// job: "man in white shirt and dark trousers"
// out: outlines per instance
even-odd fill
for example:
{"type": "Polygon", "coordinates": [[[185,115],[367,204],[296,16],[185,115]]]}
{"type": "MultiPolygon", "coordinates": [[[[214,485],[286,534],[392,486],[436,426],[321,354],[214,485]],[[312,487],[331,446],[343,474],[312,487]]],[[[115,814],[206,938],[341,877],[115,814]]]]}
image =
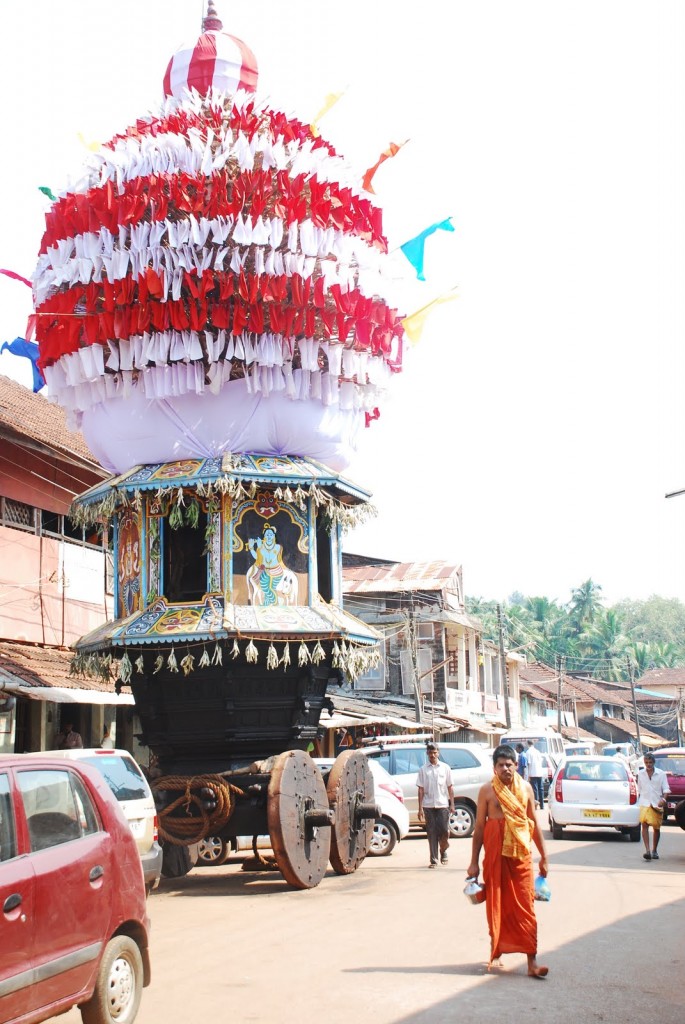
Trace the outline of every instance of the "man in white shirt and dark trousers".
{"type": "Polygon", "coordinates": [[[544,762],[541,754],[536,748],[533,739],[527,740],[528,748],[526,752],[527,778],[533,789],[534,795],[541,809],[544,809],[544,799],[543,776],[544,762]]]}
{"type": "Polygon", "coordinates": [[[447,851],[449,844],[449,813],[454,810],[454,801],[451,769],[447,764],[439,760],[439,749],[436,743],[428,742],[427,747],[428,762],[421,767],[417,775],[418,798],[418,817],[420,822],[425,822],[430,852],[429,868],[436,868],[439,855],[441,864],[448,864],[447,851]]]}
{"type": "Polygon", "coordinates": [[[659,843],[661,826],[663,818],[663,808],[666,802],[666,796],[670,791],[668,785],[668,777],[666,773],[655,767],[654,755],[648,752],[644,756],[644,769],[638,772],[638,799],[642,836],[645,848],[644,859],[648,861],[660,859],[657,850],[659,843]],[[650,853],[649,836],[649,829],[651,825],[653,832],[653,847],[650,853]]]}

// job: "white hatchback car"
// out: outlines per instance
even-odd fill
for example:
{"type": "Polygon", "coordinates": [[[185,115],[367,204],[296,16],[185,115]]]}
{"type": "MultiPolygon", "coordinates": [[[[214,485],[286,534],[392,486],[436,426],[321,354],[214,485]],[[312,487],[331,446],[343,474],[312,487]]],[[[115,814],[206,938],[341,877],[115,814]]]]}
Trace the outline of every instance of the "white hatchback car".
{"type": "Polygon", "coordinates": [[[640,831],[637,785],[628,765],[621,758],[609,758],[601,756],[575,756],[564,759],[554,774],[548,796],[549,825],[554,839],[561,839],[565,827],[613,828],[628,836],[631,841],[639,841],[640,831]]]}
{"type": "Polygon", "coordinates": [[[135,839],[142,862],[146,891],[150,892],[159,884],[162,862],[162,849],[158,841],[158,816],[153,796],[148,783],[136,762],[129,752],[123,749],[83,748],[42,752],[46,756],[87,762],[98,770],[117,799],[135,839]]]}

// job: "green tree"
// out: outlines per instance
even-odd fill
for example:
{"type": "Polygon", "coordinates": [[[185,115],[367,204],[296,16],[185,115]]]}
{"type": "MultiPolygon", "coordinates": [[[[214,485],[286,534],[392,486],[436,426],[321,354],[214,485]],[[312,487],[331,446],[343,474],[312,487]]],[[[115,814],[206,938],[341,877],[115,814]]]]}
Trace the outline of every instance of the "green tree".
{"type": "Polygon", "coordinates": [[[569,611],[570,618],[574,625],[580,629],[587,625],[592,623],[601,609],[601,585],[594,583],[590,577],[585,582],[572,590],[569,611]]]}

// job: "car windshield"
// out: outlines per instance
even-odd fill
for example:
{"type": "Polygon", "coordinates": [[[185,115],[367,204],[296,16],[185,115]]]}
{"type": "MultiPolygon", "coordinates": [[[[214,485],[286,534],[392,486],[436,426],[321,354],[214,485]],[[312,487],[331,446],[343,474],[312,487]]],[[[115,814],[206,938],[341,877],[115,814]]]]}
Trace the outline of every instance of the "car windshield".
{"type": "Polygon", "coordinates": [[[678,756],[655,756],[655,766],[663,771],[675,776],[685,776],[685,755],[678,756]]]}
{"type": "Polygon", "coordinates": [[[116,755],[101,755],[80,759],[96,768],[102,775],[119,802],[144,799],[148,798],[149,794],[147,784],[139,768],[132,760],[116,755]]]}
{"type": "Polygon", "coordinates": [[[626,782],[628,777],[626,769],[622,763],[608,763],[604,761],[583,761],[569,760],[565,766],[564,779],[571,781],[604,782],[613,781],[626,782]]]}

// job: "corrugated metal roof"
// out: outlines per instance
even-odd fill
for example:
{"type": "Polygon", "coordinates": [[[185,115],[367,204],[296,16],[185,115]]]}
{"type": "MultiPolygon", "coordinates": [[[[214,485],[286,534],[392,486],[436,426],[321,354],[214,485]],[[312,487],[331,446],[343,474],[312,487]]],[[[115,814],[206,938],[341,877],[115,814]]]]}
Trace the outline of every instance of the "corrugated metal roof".
{"type": "Polygon", "coordinates": [[[405,562],[388,565],[363,565],[346,567],[343,571],[343,591],[350,594],[359,593],[405,592],[415,590],[431,590],[458,589],[459,583],[460,566],[442,561],[430,562],[405,562]]]}

